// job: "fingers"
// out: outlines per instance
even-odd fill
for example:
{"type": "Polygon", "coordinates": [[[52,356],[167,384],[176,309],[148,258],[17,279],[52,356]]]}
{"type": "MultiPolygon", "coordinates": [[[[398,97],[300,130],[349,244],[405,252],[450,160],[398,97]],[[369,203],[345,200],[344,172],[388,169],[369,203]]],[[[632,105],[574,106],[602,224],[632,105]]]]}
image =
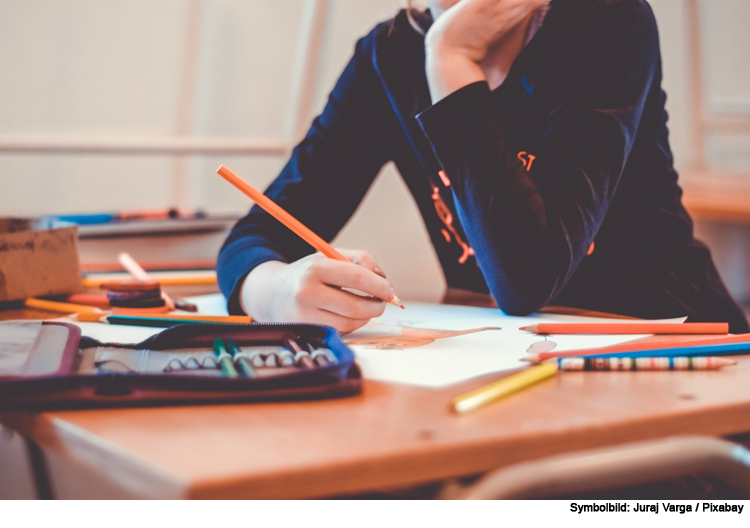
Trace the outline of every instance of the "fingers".
{"type": "Polygon", "coordinates": [[[389,281],[369,269],[362,266],[329,259],[321,259],[314,262],[309,269],[314,279],[331,286],[354,289],[373,296],[379,299],[387,300],[394,296],[394,291],[389,281]]]}
{"type": "Polygon", "coordinates": [[[370,319],[358,319],[350,318],[324,310],[316,309],[304,315],[304,320],[311,323],[320,324],[333,327],[341,334],[349,333],[367,324],[370,319]]]}
{"type": "Polygon", "coordinates": [[[386,303],[382,300],[369,297],[365,297],[327,285],[321,284],[315,296],[317,306],[321,309],[352,319],[369,319],[380,316],[385,312],[386,303]]]}
{"type": "Polygon", "coordinates": [[[370,270],[384,278],[386,278],[386,276],[382,269],[379,267],[375,258],[371,253],[362,250],[337,249],[337,250],[349,259],[353,263],[364,267],[370,270]]]}

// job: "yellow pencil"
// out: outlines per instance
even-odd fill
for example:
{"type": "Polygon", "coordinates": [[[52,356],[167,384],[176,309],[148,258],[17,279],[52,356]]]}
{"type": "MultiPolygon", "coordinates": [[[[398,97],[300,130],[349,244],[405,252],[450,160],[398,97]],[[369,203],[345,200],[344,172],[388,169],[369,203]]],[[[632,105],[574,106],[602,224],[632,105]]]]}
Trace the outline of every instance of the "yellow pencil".
{"type": "Polygon", "coordinates": [[[556,374],[558,370],[557,362],[548,362],[525,370],[521,372],[466,393],[452,400],[451,407],[454,411],[460,414],[466,413],[526,388],[556,374]]]}

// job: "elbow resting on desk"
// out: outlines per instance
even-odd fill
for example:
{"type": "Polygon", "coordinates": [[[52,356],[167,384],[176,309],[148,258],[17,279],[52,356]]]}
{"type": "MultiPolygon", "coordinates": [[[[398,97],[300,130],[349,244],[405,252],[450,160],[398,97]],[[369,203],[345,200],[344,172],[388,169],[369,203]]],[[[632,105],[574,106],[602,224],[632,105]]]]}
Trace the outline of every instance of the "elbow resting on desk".
{"type": "Polygon", "coordinates": [[[514,281],[486,278],[491,293],[499,309],[508,316],[525,316],[537,312],[549,303],[560,289],[555,287],[557,280],[550,280],[549,275],[544,278],[539,274],[522,279],[518,279],[514,281]]]}

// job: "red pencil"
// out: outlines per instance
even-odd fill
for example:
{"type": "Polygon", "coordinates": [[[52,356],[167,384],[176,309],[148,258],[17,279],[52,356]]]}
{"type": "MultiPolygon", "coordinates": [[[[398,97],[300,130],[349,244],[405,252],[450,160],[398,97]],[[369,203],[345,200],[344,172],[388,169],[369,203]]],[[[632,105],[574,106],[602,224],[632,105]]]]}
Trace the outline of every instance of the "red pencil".
{"type": "Polygon", "coordinates": [[[557,357],[570,357],[589,356],[594,355],[598,356],[617,353],[638,352],[647,348],[650,350],[677,348],[689,346],[696,346],[717,345],[750,342],[750,334],[739,334],[719,337],[712,337],[704,339],[686,340],[674,340],[646,343],[640,340],[619,345],[615,345],[593,349],[582,349],[563,351],[556,351],[542,352],[528,355],[524,360],[534,363],[557,357]]]}
{"type": "Polygon", "coordinates": [[[545,323],[519,328],[523,330],[538,334],[662,334],[706,334],[728,334],[729,330],[728,323],[645,323],[573,323],[565,324],[545,323]]]}

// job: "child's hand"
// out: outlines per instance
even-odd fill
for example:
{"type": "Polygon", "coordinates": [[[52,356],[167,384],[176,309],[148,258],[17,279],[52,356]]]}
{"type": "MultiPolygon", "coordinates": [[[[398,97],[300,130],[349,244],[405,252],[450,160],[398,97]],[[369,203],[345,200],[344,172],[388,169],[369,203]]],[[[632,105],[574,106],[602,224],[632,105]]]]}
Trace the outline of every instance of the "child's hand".
{"type": "Polygon", "coordinates": [[[439,16],[429,29],[425,39],[425,45],[429,52],[458,54],[470,60],[476,64],[480,64],[487,54],[488,50],[500,42],[510,29],[515,27],[536,9],[549,2],[549,0],[461,0],[439,16]]]}
{"type": "Polygon", "coordinates": [[[378,266],[374,257],[365,251],[338,250],[353,262],[348,263],[330,259],[319,253],[314,254],[289,264],[276,261],[267,262],[257,266],[246,278],[240,290],[240,304],[249,316],[260,322],[306,322],[332,326],[342,333],[348,333],[366,324],[371,318],[381,316],[385,309],[385,301],[394,295],[393,287],[378,266]],[[366,297],[346,291],[341,288],[355,289],[375,298],[366,297]]]}
{"type": "Polygon", "coordinates": [[[461,0],[437,18],[425,36],[426,74],[433,104],[463,87],[473,83],[487,80],[481,64],[491,48],[502,46],[504,38],[536,9],[550,0],[461,0]]]}

